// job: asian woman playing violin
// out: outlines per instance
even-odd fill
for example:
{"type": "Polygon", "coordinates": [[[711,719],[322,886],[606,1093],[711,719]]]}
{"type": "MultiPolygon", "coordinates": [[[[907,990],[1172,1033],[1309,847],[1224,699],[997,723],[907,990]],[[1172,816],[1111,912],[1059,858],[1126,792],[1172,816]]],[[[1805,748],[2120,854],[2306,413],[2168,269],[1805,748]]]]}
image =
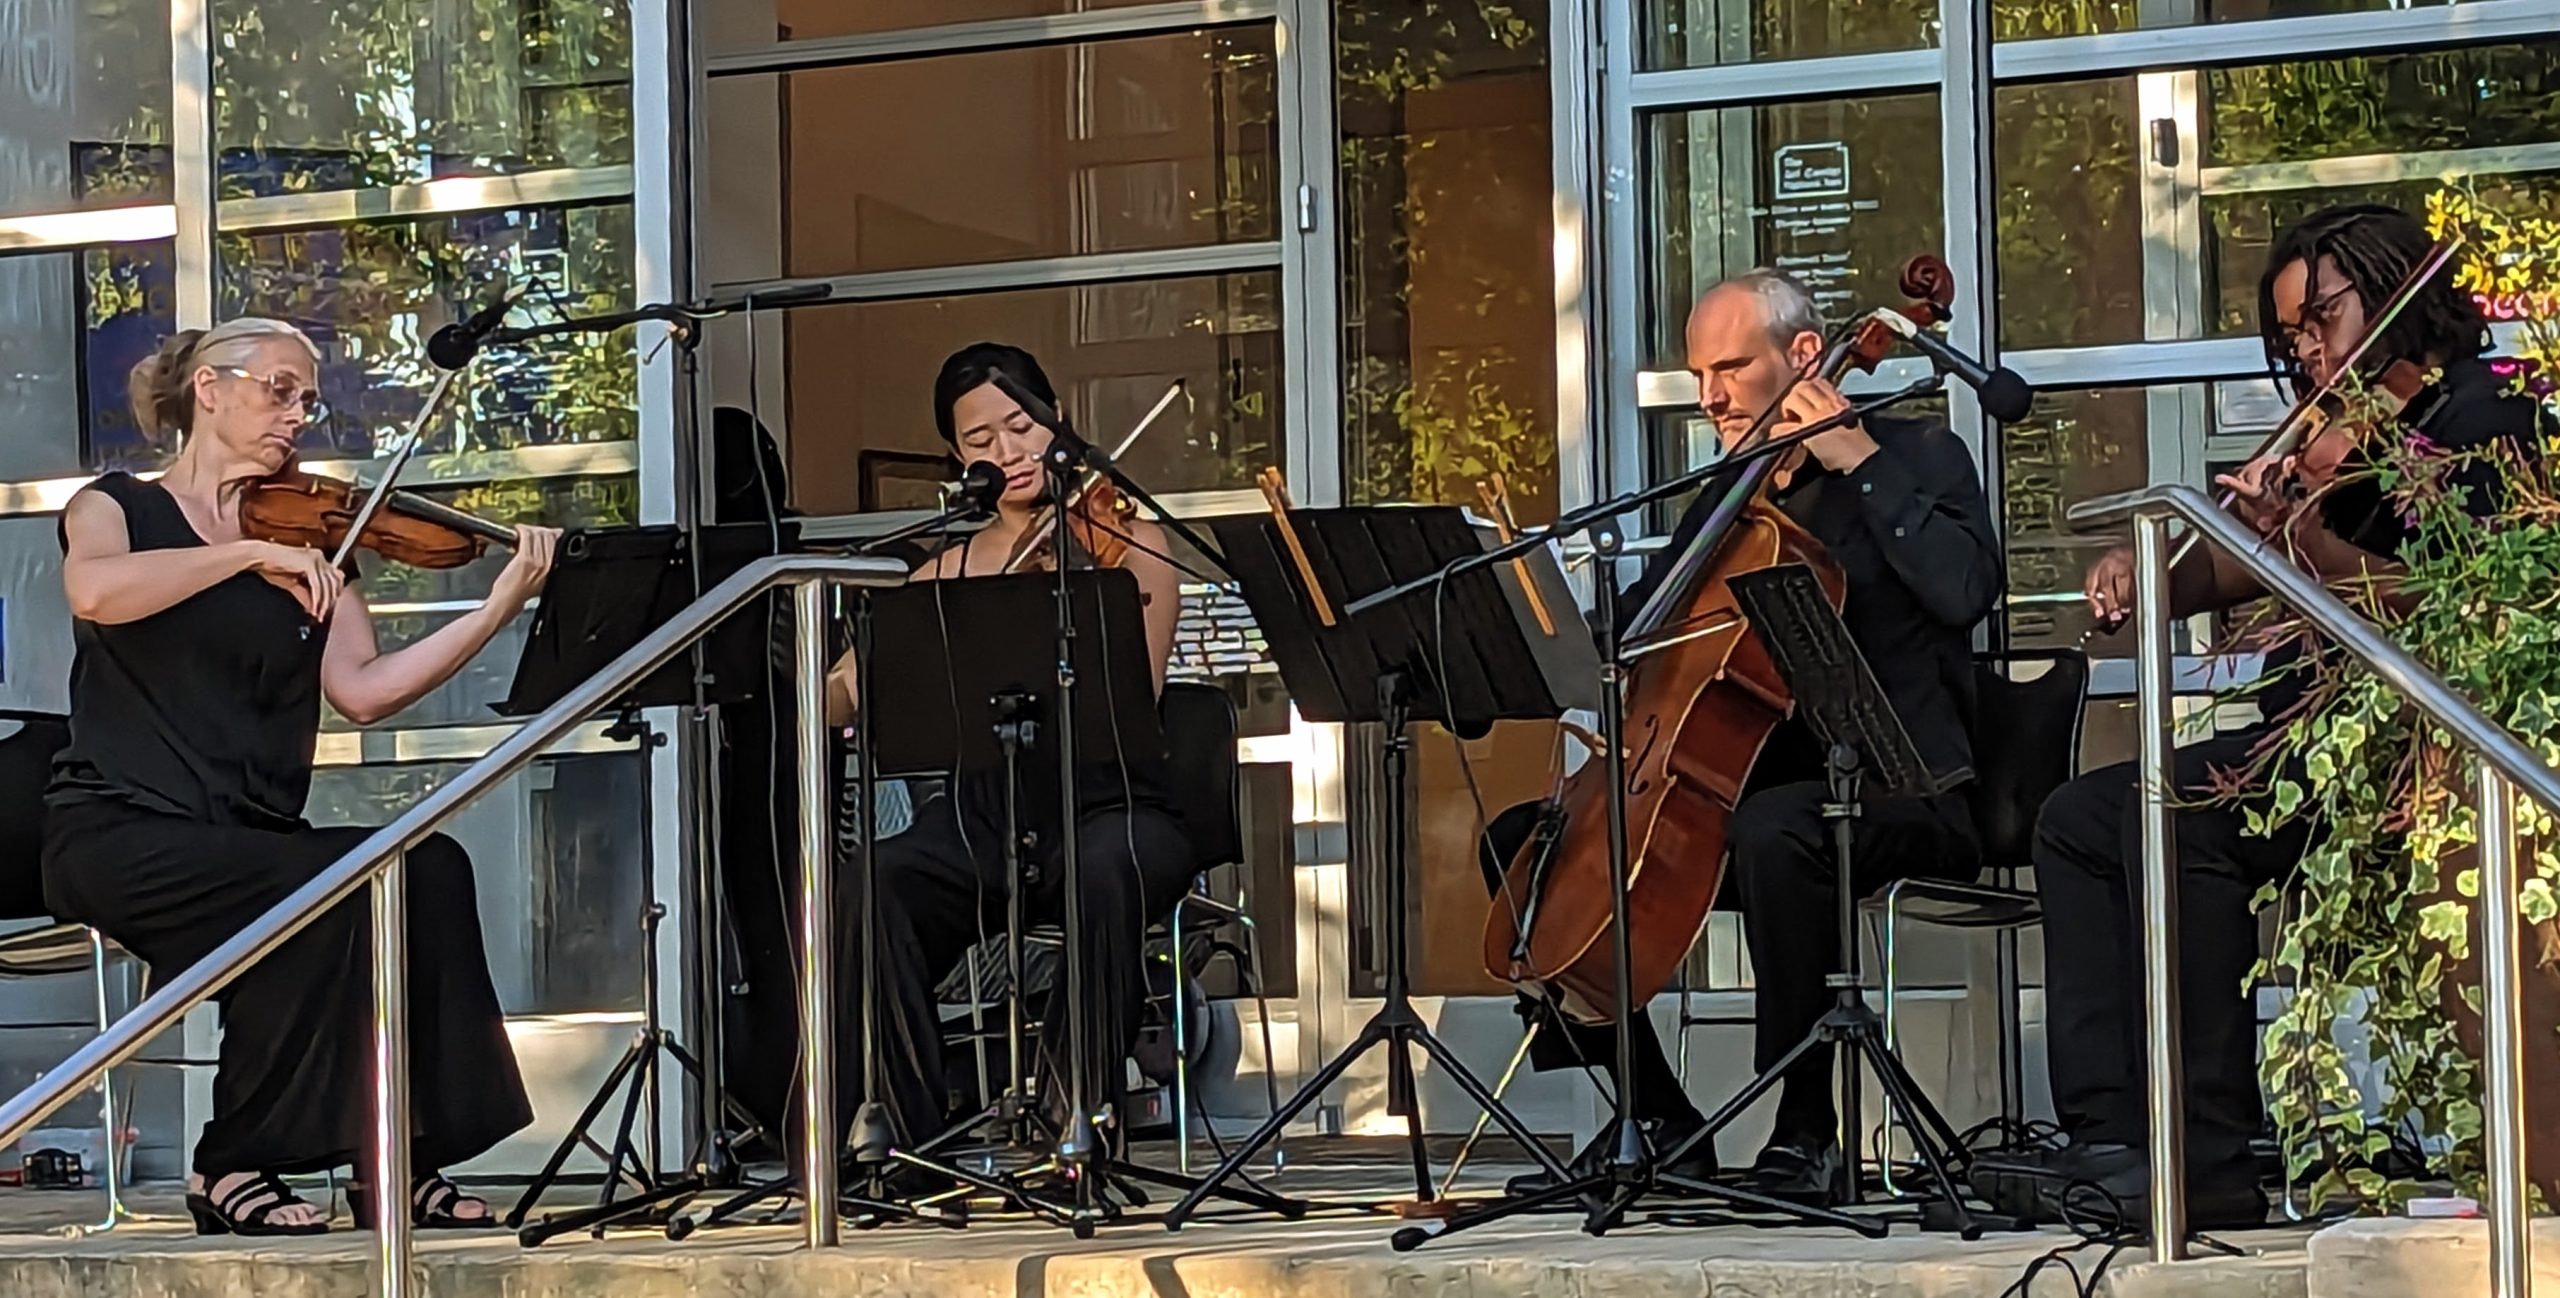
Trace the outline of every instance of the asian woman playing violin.
{"type": "MultiPolygon", "coordinates": [[[[356,582],[319,553],[243,538],[238,511],[244,486],[289,464],[304,426],[319,413],[316,347],[296,328],[273,320],[243,319],[174,337],[137,367],[130,383],[137,420],[183,446],[158,482],[110,472],[76,493],[63,514],[64,578],[77,650],[70,680],[70,745],[57,761],[49,797],[42,873],[55,914],[94,925],[167,976],[191,965],[361,843],[370,829],[313,827],[304,820],[322,699],[359,724],[390,717],[454,676],[545,583],[557,532],[519,527],[517,549],[480,607],[404,649],[383,652],[356,582]]],[[[275,1235],[326,1231],[327,1217],[277,1178],[356,1164],[371,1115],[369,905],[362,892],[300,932],[220,992],[223,1029],[210,1118],[195,1146],[188,1204],[200,1232],[275,1235]]],[[[469,860],[453,840],[436,834],[408,855],[414,1184],[402,1189],[420,1226],[490,1226],[489,1206],[434,1171],[481,1154],[531,1117],[487,966],[469,860]]]]}
{"type": "MultiPolygon", "coordinates": [[[[2047,927],[2047,1051],[2057,1115],[2072,1139],[2062,1150],[1978,1160],[1974,1184],[1988,1196],[2055,1221],[2073,1185],[2096,1185],[2115,1197],[2127,1222],[2143,1218],[2147,1196],[2141,988],[2132,900],[2139,845],[2136,772],[2129,762],[2087,774],[2055,791],[2038,816],[2033,859],[2047,927]]],[[[2522,464],[2540,459],[2536,403],[2510,393],[2482,358],[2490,343],[2483,316],[2445,268],[2421,284],[2366,348],[2358,370],[2374,375],[2395,364],[2435,377],[2383,426],[2358,430],[2342,418],[2279,462],[2254,462],[2220,480],[2234,492],[2233,511],[2281,554],[2328,581],[2393,578],[2410,530],[2371,473],[2365,438],[2423,436],[2449,452],[2503,447],[2522,464]]],[[[2188,1208],[2200,1228],[2261,1223],[2266,1205],[2248,1146],[2262,1123],[2253,1012],[2243,985],[2259,946],[2251,895],[2292,868],[2306,843],[2299,820],[2268,836],[2248,833],[2243,809],[2197,797],[2175,811],[2186,1064],[2188,1208]]],[[[2391,207],[2351,204],[2314,213],[2277,235],[2260,283],[2260,325],[2271,369],[2301,395],[2327,385],[2434,249],[2418,221],[2391,207]]],[[[2213,770],[2239,770],[2272,727],[2284,723],[2306,689],[2291,646],[2269,654],[2266,671],[2280,674],[2255,696],[2265,720],[2254,728],[2177,748],[2175,777],[2182,792],[2205,790],[2213,770]]],[[[2233,607],[2265,593],[2212,547],[2198,545],[2172,573],[2171,610],[2179,616],[2233,607]]],[[[2086,589],[2100,626],[2120,625],[2133,611],[2131,551],[2119,548],[2094,566],[2086,589]]],[[[2499,511],[2498,470],[2484,458],[2453,470],[2475,515],[2499,511]]]]}
{"type": "MultiPolygon", "coordinates": [[[[905,1141],[922,1142],[943,1129],[955,1104],[944,1074],[935,988],[968,949],[1002,926],[1005,895],[1003,778],[962,775],[916,809],[914,825],[877,845],[882,1029],[886,1070],[880,1088],[905,1141]]],[[[1073,818],[1083,890],[1084,960],[1093,994],[1083,1052],[1087,1095],[1106,1099],[1122,1092],[1122,1061],[1135,1039],[1145,990],[1141,942],[1147,925],[1169,913],[1194,876],[1196,865],[1157,758],[1085,751],[1079,771],[1079,805],[1073,818]]],[[[1053,405],[1053,387],[1034,358],[1017,348],[981,342],[949,357],[936,380],[932,399],[938,429],[962,465],[990,461],[1005,473],[1006,489],[985,529],[947,545],[915,571],[915,580],[968,579],[1001,573],[1019,546],[1047,543],[1049,481],[1041,463],[1052,436],[991,382],[998,372],[1053,405]]],[[[1143,604],[1146,643],[1128,645],[1163,687],[1179,611],[1179,587],[1161,528],[1142,519],[1110,522],[1130,542],[1120,563],[1135,575],[1143,604]]],[[[1053,763],[1033,753],[1020,795],[1031,838],[1027,908],[1030,923],[1054,922],[1063,910],[1058,861],[1063,827],[1053,763]]],[[[849,862],[838,922],[839,1095],[849,1110],[860,1097],[859,865],[849,862]]],[[[848,725],[854,714],[853,662],[848,654],[829,675],[829,722],[848,725]]],[[[1041,1054],[1053,1102],[1064,1095],[1056,1036],[1044,1033],[1041,1054]]],[[[1052,1029],[1063,1023],[1063,1006],[1034,1011],[1052,1029]]],[[[954,643],[945,652],[966,655],[973,646],[954,643]]],[[[1024,627],[1022,635],[1046,636],[1046,627],[1024,627]]]]}

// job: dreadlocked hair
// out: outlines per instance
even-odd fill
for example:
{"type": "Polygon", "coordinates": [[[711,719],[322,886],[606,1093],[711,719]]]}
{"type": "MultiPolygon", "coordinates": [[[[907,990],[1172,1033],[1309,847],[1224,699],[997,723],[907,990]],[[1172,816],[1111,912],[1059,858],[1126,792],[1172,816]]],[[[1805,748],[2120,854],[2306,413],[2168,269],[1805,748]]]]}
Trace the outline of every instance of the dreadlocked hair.
{"type": "MultiPolygon", "coordinates": [[[[2366,203],[2331,206],[2304,217],[2277,233],[2258,287],[2258,321],[2271,372],[2301,394],[2309,387],[2277,317],[2273,288],[2278,275],[2293,262],[2302,261],[2308,270],[2304,302],[2317,302],[2334,287],[2321,283],[2321,258],[2329,258],[2361,301],[2367,320],[2376,319],[2393,294],[2434,251],[2435,245],[2419,221],[2388,205],[2366,203]]],[[[2456,287],[2449,266],[2431,277],[2383,331],[2368,354],[2425,363],[2477,357],[2489,349],[2486,320],[2471,296],[2456,287]]]]}

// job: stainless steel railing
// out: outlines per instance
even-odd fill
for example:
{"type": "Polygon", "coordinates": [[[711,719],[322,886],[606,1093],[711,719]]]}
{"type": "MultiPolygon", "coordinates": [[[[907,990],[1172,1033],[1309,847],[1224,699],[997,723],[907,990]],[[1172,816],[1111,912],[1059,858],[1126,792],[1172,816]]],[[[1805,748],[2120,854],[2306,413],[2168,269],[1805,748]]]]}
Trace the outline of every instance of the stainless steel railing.
{"type": "Polygon", "coordinates": [[[2168,485],[2091,500],[2070,510],[2072,521],[2104,522],[2130,516],[2135,537],[2143,839],[2142,898],[2151,1169],[2151,1231],[2157,1256],[2173,1260],[2185,1254],[2182,1086],[2178,1013],[2175,850],[2173,821],[2168,527],[2174,516],[2224,554],[2473,753],[2478,793],[2485,1097],[2492,1296],[2525,1298],[2529,1263],[2525,1188],[2518,892],[2513,796],[2518,788],[2547,808],[2560,810],[2560,774],[2316,581],[2268,549],[2258,537],[2191,486],[2168,485]]]}
{"type": "MultiPolygon", "coordinates": [[[[373,916],[375,1110],[371,1133],[380,1264],[379,1293],[402,1298],[413,1290],[409,1202],[405,854],[450,817],[759,595],[784,584],[796,586],[803,916],[831,914],[823,694],[825,662],[824,587],[831,584],[879,586],[904,581],[905,568],[889,560],[781,555],[751,562],[587,680],[189,969],[168,981],[117,1023],[0,1107],[0,1148],[14,1143],[56,1110],[86,1092],[101,1072],[133,1057],[146,1043],[317,918],[369,883],[373,916]]],[[[832,946],[820,921],[805,922],[799,1001],[803,1031],[802,1088],[807,1242],[813,1247],[833,1246],[839,1235],[832,1089],[832,946]]]]}

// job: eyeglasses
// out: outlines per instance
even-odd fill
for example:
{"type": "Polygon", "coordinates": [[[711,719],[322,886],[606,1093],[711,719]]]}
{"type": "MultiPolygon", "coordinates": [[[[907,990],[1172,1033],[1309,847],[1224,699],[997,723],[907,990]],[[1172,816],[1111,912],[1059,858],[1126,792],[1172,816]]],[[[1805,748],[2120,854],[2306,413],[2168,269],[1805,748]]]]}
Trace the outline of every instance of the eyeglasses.
{"type": "Polygon", "coordinates": [[[306,386],[299,376],[288,371],[279,371],[262,375],[237,367],[219,367],[219,372],[260,385],[278,409],[299,405],[308,423],[317,423],[328,415],[329,409],[315,387],[306,386]]]}
{"type": "Polygon", "coordinates": [[[2305,341],[2321,340],[2333,321],[2335,305],[2355,290],[2352,284],[2340,286],[2303,305],[2298,323],[2288,324],[2278,321],[2277,334],[2287,350],[2298,356],[2305,341]]]}

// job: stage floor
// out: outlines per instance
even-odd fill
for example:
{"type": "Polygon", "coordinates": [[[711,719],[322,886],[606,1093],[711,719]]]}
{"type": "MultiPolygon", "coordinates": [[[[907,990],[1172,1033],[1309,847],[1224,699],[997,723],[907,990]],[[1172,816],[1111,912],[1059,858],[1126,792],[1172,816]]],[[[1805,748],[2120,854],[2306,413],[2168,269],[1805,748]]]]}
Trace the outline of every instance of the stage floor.
{"type": "MultiPolygon", "coordinates": [[[[1582,1234],[1573,1216],[1527,1217],[1397,1254],[1387,1243],[1397,1219],[1335,1209],[1292,1223],[1217,1212],[1173,1235],[1149,1218],[1104,1227],[1090,1242],[1030,1221],[987,1219],[959,1231],[911,1225],[844,1232],[843,1248],[816,1254],[800,1248],[796,1224],[719,1229],[676,1244],[654,1232],[565,1238],[528,1251],[506,1235],[420,1235],[426,1294],[438,1298],[858,1297],[863,1298],[1427,1298],[1635,1298],[2004,1295],[2037,1256],[2075,1241],[2063,1232],[1989,1236],[1973,1244],[1904,1226],[1882,1241],[1825,1229],[1637,1224],[1599,1240],[1582,1234]]],[[[197,1240],[181,1220],[132,1223],[106,1235],[67,1239],[55,1231],[94,1216],[96,1193],[0,1190],[0,1294],[15,1298],[254,1296],[258,1298],[357,1298],[370,1292],[371,1236],[349,1230],[318,1240],[197,1240]]],[[[2153,1267],[2138,1250],[2117,1257],[2100,1292],[2127,1298],[2307,1298],[2307,1230],[2254,1231],[2231,1237],[2248,1255],[2153,1267]]],[[[1394,1192],[1395,1171],[1372,1164],[1337,1170],[1294,1167],[1274,1188],[1335,1202],[1394,1192]]],[[[2027,1298],[2080,1293],[2068,1271],[2052,1265],[2022,1295],[2027,1298]]],[[[132,1198],[144,1212],[179,1213],[176,1189],[147,1186],[132,1198]]],[[[1509,1168],[1473,1167],[1461,1193],[1487,1193],[1509,1168]]],[[[2092,1246],[2070,1257],[2085,1277],[2105,1251],[2092,1246]]],[[[1294,1152],[1311,1163],[1323,1153],[1303,1144],[1294,1152]]]]}

